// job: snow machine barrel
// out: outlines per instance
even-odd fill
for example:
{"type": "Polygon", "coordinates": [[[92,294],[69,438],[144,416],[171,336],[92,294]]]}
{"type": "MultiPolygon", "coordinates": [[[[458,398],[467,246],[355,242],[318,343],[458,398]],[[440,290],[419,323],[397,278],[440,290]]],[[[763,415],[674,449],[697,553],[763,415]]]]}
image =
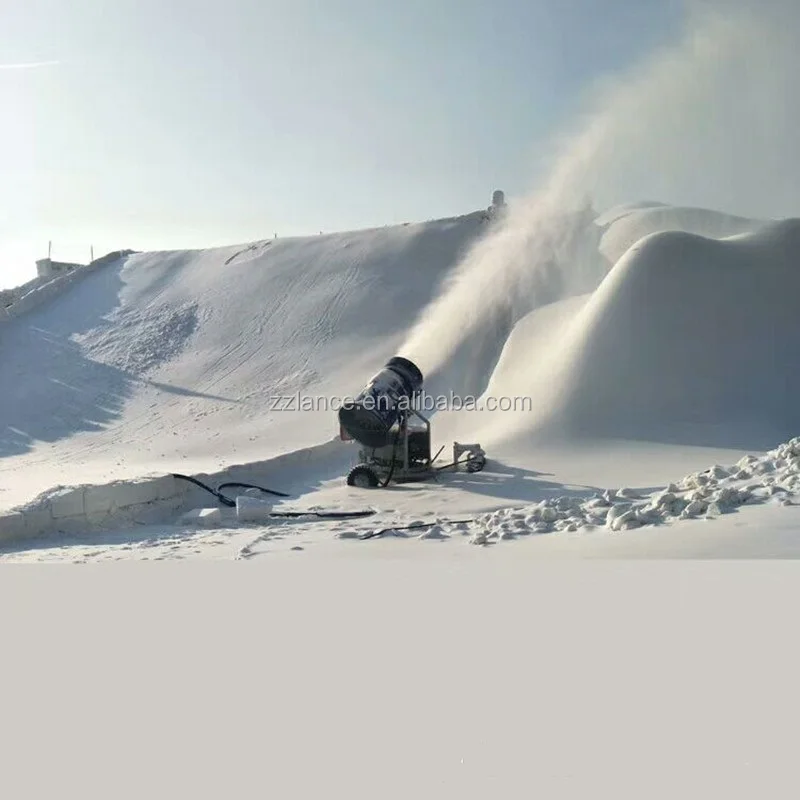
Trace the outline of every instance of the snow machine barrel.
{"type": "Polygon", "coordinates": [[[341,425],[353,439],[367,447],[378,448],[390,444],[392,439],[390,431],[398,419],[402,409],[410,407],[410,401],[422,386],[423,376],[418,367],[409,360],[398,356],[390,359],[382,370],[373,376],[357,397],[351,402],[345,403],[339,411],[339,420],[341,425]]]}

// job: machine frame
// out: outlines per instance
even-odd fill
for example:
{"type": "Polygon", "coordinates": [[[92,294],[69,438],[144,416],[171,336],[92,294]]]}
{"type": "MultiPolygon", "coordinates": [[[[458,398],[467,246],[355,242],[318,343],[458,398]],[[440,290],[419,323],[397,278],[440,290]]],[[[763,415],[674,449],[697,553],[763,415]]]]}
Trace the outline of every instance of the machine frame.
{"type": "Polygon", "coordinates": [[[453,443],[453,463],[438,467],[432,466],[444,447],[432,458],[430,448],[431,421],[416,409],[406,408],[399,412],[398,420],[392,428],[393,441],[381,447],[372,448],[361,445],[358,453],[359,463],[351,469],[347,477],[347,484],[361,488],[386,487],[392,481],[399,483],[430,480],[446,469],[456,470],[464,463],[468,472],[477,472],[483,469],[486,462],[485,453],[479,444],[453,443]],[[415,417],[422,422],[422,427],[413,428],[409,424],[411,417],[415,417]],[[466,452],[467,460],[460,459],[466,452]]]}

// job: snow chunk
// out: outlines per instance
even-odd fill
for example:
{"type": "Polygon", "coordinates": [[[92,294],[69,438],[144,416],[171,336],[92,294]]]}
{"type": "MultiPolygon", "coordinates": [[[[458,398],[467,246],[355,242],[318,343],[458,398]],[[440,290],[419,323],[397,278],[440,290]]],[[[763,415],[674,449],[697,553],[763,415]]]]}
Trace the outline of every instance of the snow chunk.
{"type": "Polygon", "coordinates": [[[428,540],[426,539],[435,540],[445,540],[449,538],[441,524],[437,524],[428,528],[418,535],[417,539],[428,540]]]}
{"type": "Polygon", "coordinates": [[[177,522],[182,525],[198,525],[204,527],[214,527],[220,525],[222,521],[222,516],[220,508],[197,508],[184,513],[177,522]]]}

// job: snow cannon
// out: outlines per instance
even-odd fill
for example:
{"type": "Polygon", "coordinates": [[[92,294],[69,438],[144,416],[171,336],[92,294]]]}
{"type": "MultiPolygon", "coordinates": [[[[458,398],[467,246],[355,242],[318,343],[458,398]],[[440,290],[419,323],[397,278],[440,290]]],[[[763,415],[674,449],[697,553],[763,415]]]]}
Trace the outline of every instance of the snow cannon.
{"type": "Polygon", "coordinates": [[[340,435],[343,440],[354,440],[361,445],[358,455],[358,461],[348,474],[346,484],[360,488],[385,487],[392,481],[399,482],[426,480],[447,469],[456,469],[463,464],[469,473],[482,470],[486,461],[484,452],[480,445],[453,443],[453,463],[434,468],[434,462],[444,448],[431,457],[430,421],[413,404],[417,398],[423,382],[422,373],[414,363],[402,357],[393,357],[367,384],[355,399],[341,408],[339,412],[340,435]]]}
{"type": "Polygon", "coordinates": [[[423,376],[419,368],[408,359],[397,356],[390,359],[381,371],[374,375],[354,400],[343,405],[339,412],[339,421],[342,428],[350,437],[366,447],[377,448],[390,444],[392,440],[392,430],[400,418],[403,410],[409,408],[413,399],[420,391],[423,381],[423,376]]]}

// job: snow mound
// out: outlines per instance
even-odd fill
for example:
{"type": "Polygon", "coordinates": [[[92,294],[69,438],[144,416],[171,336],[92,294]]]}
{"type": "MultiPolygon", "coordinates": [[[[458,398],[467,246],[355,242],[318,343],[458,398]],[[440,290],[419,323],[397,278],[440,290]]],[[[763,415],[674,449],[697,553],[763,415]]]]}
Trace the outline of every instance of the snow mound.
{"type": "Polygon", "coordinates": [[[650,209],[667,209],[671,207],[666,204],[658,201],[652,201],[644,200],[636,202],[624,203],[605,210],[596,217],[595,222],[597,225],[605,228],[617,220],[634,212],[650,209]]]}
{"type": "Polygon", "coordinates": [[[767,225],[766,221],[755,220],[702,208],[673,206],[653,203],[617,207],[608,211],[596,219],[597,224],[605,228],[599,246],[600,251],[612,266],[616,263],[630,247],[651,234],[670,231],[692,233],[706,238],[721,239],[740,234],[754,232],[767,225]]]}
{"type": "Polygon", "coordinates": [[[494,396],[531,397],[534,411],[494,415],[492,438],[511,439],[530,434],[576,437],[606,437],[760,450],[793,436],[800,428],[800,373],[795,366],[800,345],[800,321],[795,308],[800,287],[800,220],[792,219],[766,225],[758,232],[717,240],[679,231],[648,235],[625,254],[594,293],[536,313],[516,327],[489,388],[494,396]],[[541,324],[538,316],[548,311],[549,324],[541,324]]]}

